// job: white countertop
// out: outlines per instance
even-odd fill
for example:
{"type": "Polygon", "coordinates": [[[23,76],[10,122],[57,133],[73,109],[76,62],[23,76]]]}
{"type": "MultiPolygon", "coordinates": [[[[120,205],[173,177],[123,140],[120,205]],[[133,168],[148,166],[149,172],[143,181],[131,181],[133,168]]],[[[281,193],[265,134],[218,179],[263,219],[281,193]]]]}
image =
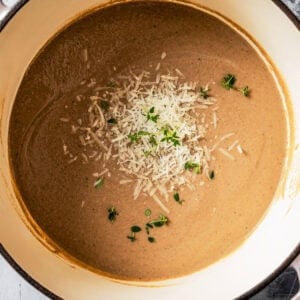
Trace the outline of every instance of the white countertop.
{"type": "Polygon", "coordinates": [[[44,300],[49,299],[43,295],[20,276],[8,263],[0,254],[0,300],[44,300]]]}

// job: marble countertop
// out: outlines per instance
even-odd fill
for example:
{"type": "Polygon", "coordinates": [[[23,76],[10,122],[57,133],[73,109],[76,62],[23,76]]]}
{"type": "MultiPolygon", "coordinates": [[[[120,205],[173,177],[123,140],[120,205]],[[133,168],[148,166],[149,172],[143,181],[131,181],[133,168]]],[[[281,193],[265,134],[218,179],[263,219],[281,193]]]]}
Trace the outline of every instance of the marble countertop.
{"type": "Polygon", "coordinates": [[[292,14],[296,15],[299,20],[300,20],[300,0],[280,0],[294,13],[292,14]]]}
{"type": "MultiPolygon", "coordinates": [[[[19,275],[4,258],[4,257],[0,255],[0,300],[44,300],[49,299],[19,275]]],[[[274,300],[278,299],[287,300],[291,299],[296,300],[300,300],[300,295],[296,296],[295,295],[299,289],[299,280],[296,272],[298,272],[298,276],[300,279],[300,255],[288,269],[280,275],[267,287],[255,296],[250,299],[253,300],[266,300],[270,299],[274,300]]],[[[300,21],[300,0],[281,0],[298,18],[300,21]]]]}
{"type": "Polygon", "coordinates": [[[4,257],[0,255],[0,300],[42,300],[49,299],[41,293],[41,292],[37,290],[19,275],[8,263],[4,258],[4,257]]]}

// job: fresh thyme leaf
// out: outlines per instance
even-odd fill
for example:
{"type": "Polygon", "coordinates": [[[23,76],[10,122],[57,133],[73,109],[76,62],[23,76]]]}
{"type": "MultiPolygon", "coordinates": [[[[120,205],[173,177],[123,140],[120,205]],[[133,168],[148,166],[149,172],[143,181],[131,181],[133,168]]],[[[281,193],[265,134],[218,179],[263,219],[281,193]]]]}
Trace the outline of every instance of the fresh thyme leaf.
{"type": "Polygon", "coordinates": [[[110,120],[109,118],[107,122],[110,124],[117,124],[117,120],[114,118],[110,118],[110,120]]]}
{"type": "Polygon", "coordinates": [[[167,128],[164,128],[163,132],[164,136],[161,140],[162,142],[164,141],[173,143],[174,146],[180,145],[179,137],[177,136],[177,132],[175,131],[173,131],[166,127],[167,128]]]}
{"type": "Polygon", "coordinates": [[[150,144],[153,146],[157,146],[157,142],[155,137],[153,136],[155,135],[151,135],[149,139],[150,144]]]}
{"type": "Polygon", "coordinates": [[[231,74],[227,74],[224,78],[223,76],[222,82],[221,80],[222,85],[225,89],[229,90],[235,87],[234,86],[234,85],[236,81],[236,77],[235,76],[231,74]]]}
{"type": "Polygon", "coordinates": [[[156,227],[161,227],[165,224],[164,223],[158,220],[154,221],[152,221],[152,224],[156,227]]]}
{"type": "Polygon", "coordinates": [[[146,150],[143,151],[146,157],[148,157],[151,153],[153,151],[149,150],[145,151],[146,150]]]}
{"type": "Polygon", "coordinates": [[[118,213],[114,207],[112,207],[108,209],[108,217],[109,221],[113,223],[116,219],[116,217],[118,214],[118,213]]]}
{"type": "Polygon", "coordinates": [[[128,136],[132,143],[133,142],[137,142],[140,138],[137,133],[133,134],[129,134],[128,136]]]}
{"type": "MultiPolygon", "coordinates": [[[[159,214],[159,218],[152,220],[145,225],[145,230],[148,236],[150,233],[150,229],[153,229],[155,227],[161,227],[167,224],[169,220],[168,219],[167,217],[161,214],[160,216],[159,214]]],[[[150,241],[149,238],[148,240],[150,241]]]]}
{"type": "Polygon", "coordinates": [[[166,216],[162,215],[159,216],[160,221],[164,223],[165,225],[168,221],[168,218],[166,216]]]}
{"type": "Polygon", "coordinates": [[[173,196],[174,199],[177,203],[181,204],[185,201],[183,200],[181,200],[178,192],[175,192],[173,196]]]}
{"type": "Polygon", "coordinates": [[[156,241],[154,237],[148,237],[148,240],[150,243],[154,243],[156,241]]]}
{"type": "Polygon", "coordinates": [[[245,97],[249,97],[250,93],[250,90],[248,86],[244,86],[246,87],[239,89],[245,97]]]}
{"type": "Polygon", "coordinates": [[[143,136],[150,135],[150,133],[145,131],[138,131],[138,132],[133,134],[129,134],[128,137],[131,141],[132,142],[138,142],[141,138],[143,136]]]}
{"type": "Polygon", "coordinates": [[[144,213],[146,215],[144,216],[148,216],[147,217],[151,215],[151,210],[148,208],[147,208],[144,213]]]}
{"type": "Polygon", "coordinates": [[[174,196],[175,201],[178,202],[180,201],[180,197],[178,193],[176,193],[178,192],[174,193],[173,198],[174,196]]]}
{"type": "Polygon", "coordinates": [[[153,229],[153,225],[152,225],[148,223],[147,222],[145,226],[145,230],[148,236],[150,232],[150,229],[153,229]]]}
{"type": "Polygon", "coordinates": [[[180,145],[180,143],[177,139],[173,139],[175,140],[172,140],[174,146],[180,145]]]}
{"type": "Polygon", "coordinates": [[[159,117],[159,115],[154,115],[156,116],[153,116],[149,119],[155,123],[157,123],[157,121],[159,117]]]}
{"type": "Polygon", "coordinates": [[[190,161],[186,162],[184,166],[185,170],[189,170],[192,171],[192,170],[197,174],[199,174],[201,171],[201,167],[198,163],[192,162],[188,162],[190,161]]]}
{"type": "Polygon", "coordinates": [[[209,89],[206,87],[200,87],[200,95],[203,99],[207,99],[209,97],[208,93],[209,89]]]}
{"type": "Polygon", "coordinates": [[[136,240],[135,233],[134,232],[130,232],[132,233],[126,237],[132,242],[134,242],[136,240]]]}
{"type": "Polygon", "coordinates": [[[157,123],[157,121],[159,117],[158,113],[157,115],[154,115],[154,112],[155,108],[153,107],[151,107],[147,114],[147,121],[151,120],[152,121],[155,123],[157,123]]]}
{"type": "Polygon", "coordinates": [[[103,186],[104,182],[104,178],[103,177],[99,177],[94,183],[94,187],[98,189],[103,186]]]}
{"type": "Polygon", "coordinates": [[[128,239],[132,241],[130,242],[134,242],[136,240],[135,233],[140,232],[142,229],[138,226],[135,225],[131,227],[131,231],[130,235],[127,236],[128,239]]]}
{"type": "Polygon", "coordinates": [[[160,215],[158,219],[153,220],[148,223],[151,225],[152,225],[156,227],[161,227],[167,224],[168,222],[168,218],[166,216],[162,215],[160,215]]]}
{"type": "Polygon", "coordinates": [[[104,100],[101,100],[100,102],[100,106],[103,110],[108,111],[109,107],[110,106],[108,101],[104,100]]]}
{"type": "Polygon", "coordinates": [[[135,225],[131,227],[131,232],[132,232],[136,233],[141,231],[142,229],[138,226],[135,225]]]}
{"type": "Polygon", "coordinates": [[[150,134],[150,133],[145,131],[138,131],[138,135],[141,136],[151,135],[150,134]]]}
{"type": "Polygon", "coordinates": [[[214,170],[211,170],[209,173],[209,179],[212,180],[215,178],[215,174],[214,170]]]}
{"type": "Polygon", "coordinates": [[[153,222],[153,225],[156,227],[161,227],[166,223],[164,223],[160,221],[157,221],[153,222]]]}
{"type": "Polygon", "coordinates": [[[115,82],[111,81],[110,81],[107,86],[110,88],[115,88],[117,86],[115,82]]]}
{"type": "Polygon", "coordinates": [[[235,76],[231,74],[227,74],[222,80],[221,82],[224,88],[228,90],[233,89],[237,91],[240,91],[245,97],[249,97],[250,93],[250,90],[248,86],[246,86],[242,88],[235,87],[234,85],[236,81],[236,77],[235,76]]]}

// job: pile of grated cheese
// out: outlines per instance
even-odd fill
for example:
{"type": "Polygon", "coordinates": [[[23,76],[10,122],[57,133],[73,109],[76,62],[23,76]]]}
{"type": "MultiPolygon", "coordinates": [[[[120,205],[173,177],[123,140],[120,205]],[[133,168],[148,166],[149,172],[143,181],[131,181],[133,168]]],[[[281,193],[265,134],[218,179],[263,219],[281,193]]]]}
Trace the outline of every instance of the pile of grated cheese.
{"type": "MultiPolygon", "coordinates": [[[[92,160],[100,162],[102,170],[93,174],[96,178],[106,174],[110,177],[111,173],[106,163],[111,159],[115,160],[120,171],[126,175],[126,179],[121,180],[120,185],[135,181],[133,196],[136,200],[141,193],[146,193],[156,201],[165,212],[170,212],[161,199],[167,200],[170,194],[184,185],[193,189],[194,187],[191,183],[191,173],[186,170],[186,163],[196,164],[200,173],[209,177],[210,165],[212,153],[222,141],[234,135],[234,132],[223,136],[218,143],[209,148],[205,139],[207,132],[208,125],[205,119],[205,111],[211,110],[213,128],[217,127],[217,107],[212,108],[216,103],[216,99],[210,96],[204,97],[199,93],[200,85],[196,82],[183,82],[184,76],[180,70],[175,69],[175,74],[161,74],[157,66],[154,74],[143,70],[140,74],[135,74],[132,70],[111,80],[108,86],[96,86],[96,81],[93,79],[86,85],[94,91],[88,98],[89,103],[86,115],[77,120],[77,124],[72,124],[72,133],[77,134],[84,150],[81,154],[84,162],[92,160]]],[[[232,159],[232,156],[226,149],[218,148],[220,152],[232,159]]],[[[77,95],[77,101],[81,102],[85,96],[77,95]]],[[[231,145],[240,147],[237,140],[231,145]]],[[[66,154],[67,145],[63,144],[64,152],[66,154]]],[[[74,162],[78,156],[71,158],[70,162],[74,162]]],[[[203,88],[208,91],[208,84],[203,88]]]]}
{"type": "Polygon", "coordinates": [[[196,89],[196,83],[187,83],[179,84],[179,78],[175,76],[158,74],[154,82],[149,81],[150,74],[144,71],[138,76],[132,73],[123,84],[125,94],[120,93],[119,89],[111,96],[119,102],[125,98],[127,103],[112,110],[112,115],[117,121],[116,126],[112,127],[112,143],[116,152],[113,156],[117,161],[121,171],[136,177],[137,183],[134,192],[135,200],[142,190],[155,198],[157,192],[167,198],[168,193],[184,184],[189,184],[187,176],[181,176],[185,171],[185,164],[190,161],[199,165],[203,173],[209,174],[210,149],[200,141],[207,135],[205,125],[196,121],[196,111],[207,108],[215,103],[214,98],[202,99],[196,89]],[[166,127],[169,134],[176,133],[178,144],[164,140],[166,127]],[[139,132],[143,133],[137,142],[132,142],[128,137],[139,132]],[[154,116],[158,116],[157,123],[146,118],[152,108],[154,116]]]}

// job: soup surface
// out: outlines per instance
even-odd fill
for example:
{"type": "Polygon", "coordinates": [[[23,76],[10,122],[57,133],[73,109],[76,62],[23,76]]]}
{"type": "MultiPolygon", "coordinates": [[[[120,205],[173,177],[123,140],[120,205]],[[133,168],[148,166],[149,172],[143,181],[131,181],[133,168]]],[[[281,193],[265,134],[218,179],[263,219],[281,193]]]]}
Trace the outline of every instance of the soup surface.
{"type": "MultiPolygon", "coordinates": [[[[52,39],[36,57],[25,74],[16,97],[11,117],[9,143],[12,167],[16,182],[26,207],[39,226],[59,247],[81,261],[113,277],[131,280],[157,280],[177,277],[197,271],[230,253],[241,244],[261,219],[272,199],[279,181],[285,156],[287,139],[285,115],[282,101],[272,76],[260,57],[239,34],[216,18],[193,8],[173,3],[135,2],[106,7],[77,20],[52,39]],[[131,93],[139,78],[138,74],[145,74],[143,91],[154,93],[162,80],[174,85],[170,100],[186,84],[190,96],[195,98],[198,106],[187,113],[183,112],[181,123],[189,125],[187,118],[198,128],[205,131],[199,139],[199,146],[193,144],[190,155],[196,155],[197,149],[204,149],[208,155],[202,162],[184,161],[181,173],[163,184],[153,197],[157,182],[153,181],[152,192],[145,188],[148,178],[145,170],[137,176],[128,162],[120,161],[120,144],[110,144],[126,126],[120,112],[115,110],[117,100],[113,99],[111,91],[124,90],[128,82],[135,83],[127,86],[131,93]],[[99,132],[109,132],[101,138],[94,130],[100,117],[109,122],[99,132]],[[100,107],[101,112],[93,112],[100,107]],[[235,80],[227,74],[234,75],[235,80]],[[130,169],[127,173],[124,166],[130,169]]],[[[167,145],[173,152],[189,142],[169,124],[163,124],[160,133],[165,139],[156,137],[157,146],[144,152],[147,161],[157,161],[157,155],[163,155],[158,148],[167,145]]],[[[144,126],[158,126],[163,119],[163,111],[154,105],[146,108],[144,126]]],[[[152,134],[129,131],[126,151],[135,149],[152,134]]],[[[166,167],[161,161],[161,170],[148,167],[150,172],[163,173],[166,167]]],[[[123,109],[131,110],[128,97],[123,97],[123,109]]],[[[134,118],[129,120],[128,127],[141,123],[134,118]]],[[[165,106],[164,110],[168,116],[170,108],[165,106]]]]}

